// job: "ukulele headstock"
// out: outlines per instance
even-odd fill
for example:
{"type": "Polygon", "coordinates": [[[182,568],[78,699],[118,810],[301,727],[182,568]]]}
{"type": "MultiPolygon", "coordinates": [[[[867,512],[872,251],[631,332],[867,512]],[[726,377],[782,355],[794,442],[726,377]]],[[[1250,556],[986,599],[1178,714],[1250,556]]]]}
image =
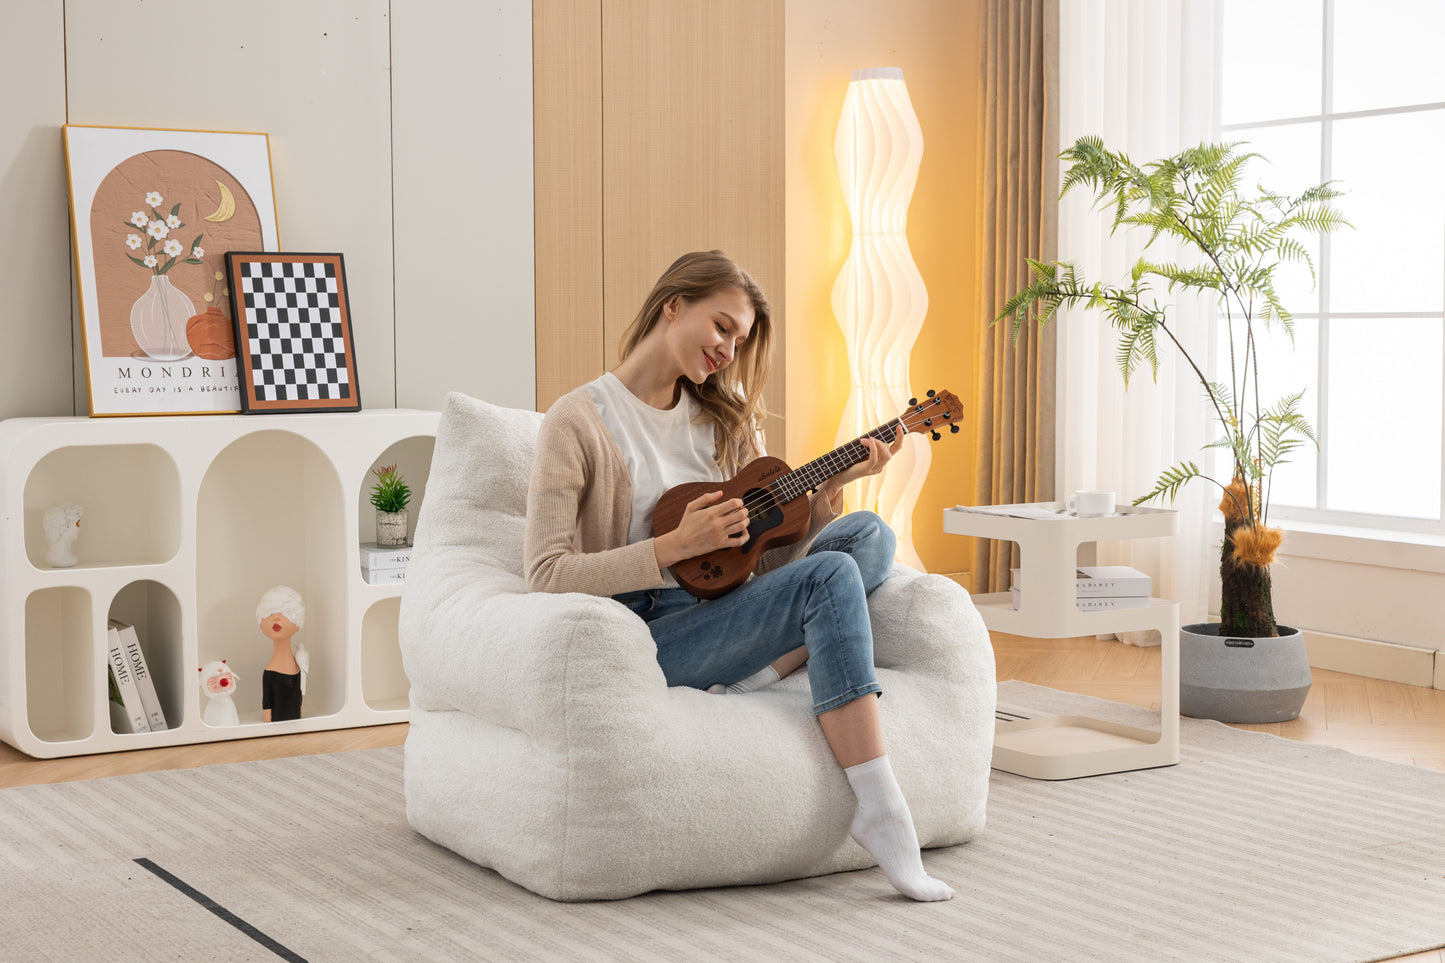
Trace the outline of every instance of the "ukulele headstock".
{"type": "Polygon", "coordinates": [[[909,399],[909,407],[899,418],[908,432],[925,432],[930,434],[933,440],[941,439],[940,429],[946,425],[951,433],[957,433],[963,413],[962,404],[955,395],[948,391],[935,391],[930,389],[922,400],[915,398],[909,399]]]}

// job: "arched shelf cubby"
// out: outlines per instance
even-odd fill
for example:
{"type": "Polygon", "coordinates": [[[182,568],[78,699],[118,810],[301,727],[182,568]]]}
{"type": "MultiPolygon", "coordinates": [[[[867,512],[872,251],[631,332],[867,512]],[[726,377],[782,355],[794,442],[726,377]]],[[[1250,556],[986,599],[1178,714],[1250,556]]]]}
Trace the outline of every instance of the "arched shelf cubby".
{"type": "Polygon", "coordinates": [[[366,476],[379,464],[400,464],[413,490],[413,519],[421,507],[439,413],[381,409],[356,413],[105,418],[22,418],[0,424],[0,739],[33,756],[50,757],[406,721],[408,690],[395,634],[402,584],[370,585],[359,576],[361,543],[375,538],[366,476]],[[297,637],[310,652],[311,666],[301,719],[260,723],[260,680],[272,644],[261,635],[255,609],[263,592],[277,584],[295,587],[306,603],[305,624],[297,637]],[[107,630],[111,619],[134,626],[166,719],[167,729],[133,734],[112,731],[107,697],[107,630]],[[206,726],[197,668],[223,657],[241,678],[234,698],[241,725],[206,726]],[[72,502],[84,508],[72,567],[51,566],[42,518],[47,507],[72,502]]]}

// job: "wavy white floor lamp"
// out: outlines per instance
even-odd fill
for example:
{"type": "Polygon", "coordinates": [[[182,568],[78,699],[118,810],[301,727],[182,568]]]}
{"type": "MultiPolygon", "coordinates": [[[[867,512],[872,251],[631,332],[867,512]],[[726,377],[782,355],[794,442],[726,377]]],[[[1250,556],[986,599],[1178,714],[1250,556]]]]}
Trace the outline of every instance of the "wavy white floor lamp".
{"type": "MultiPolygon", "coordinates": [[[[900,415],[916,391],[910,387],[909,356],[927,311],[928,294],[905,238],[907,209],[915,185],[923,147],[922,133],[908,96],[900,67],[853,70],[834,142],[835,157],[853,228],[851,250],[832,291],[832,307],[847,342],[851,389],[836,441],[839,446],[900,415]]],[[[912,513],[932,459],[924,438],[910,434],[882,476],[872,476],[848,487],[847,508],[875,510],[898,535],[898,560],[922,570],[912,539],[912,513]]]]}

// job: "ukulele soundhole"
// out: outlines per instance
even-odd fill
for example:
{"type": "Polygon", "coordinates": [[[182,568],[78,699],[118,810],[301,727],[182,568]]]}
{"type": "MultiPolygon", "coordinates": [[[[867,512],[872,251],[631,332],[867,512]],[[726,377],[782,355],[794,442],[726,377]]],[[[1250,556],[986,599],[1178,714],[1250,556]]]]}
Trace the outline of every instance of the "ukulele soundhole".
{"type": "Polygon", "coordinates": [[[745,504],[749,506],[750,519],[748,528],[749,540],[739,550],[746,555],[757,544],[761,535],[782,523],[784,519],[783,513],[767,489],[756,488],[748,491],[743,497],[745,504]]]}

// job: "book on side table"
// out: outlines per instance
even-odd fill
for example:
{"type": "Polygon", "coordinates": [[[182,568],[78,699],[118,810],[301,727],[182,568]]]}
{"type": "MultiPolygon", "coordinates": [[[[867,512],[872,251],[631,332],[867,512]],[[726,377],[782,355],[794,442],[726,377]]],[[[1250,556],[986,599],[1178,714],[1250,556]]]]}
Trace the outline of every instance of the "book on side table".
{"type": "MultiPolygon", "coordinates": [[[[1077,607],[1081,611],[1098,611],[1146,606],[1149,602],[1152,581],[1148,574],[1128,566],[1081,566],[1076,569],[1075,590],[1077,607]]],[[[1012,609],[1019,609],[1023,587],[1021,568],[1012,568],[1011,573],[1012,609]]]]}

